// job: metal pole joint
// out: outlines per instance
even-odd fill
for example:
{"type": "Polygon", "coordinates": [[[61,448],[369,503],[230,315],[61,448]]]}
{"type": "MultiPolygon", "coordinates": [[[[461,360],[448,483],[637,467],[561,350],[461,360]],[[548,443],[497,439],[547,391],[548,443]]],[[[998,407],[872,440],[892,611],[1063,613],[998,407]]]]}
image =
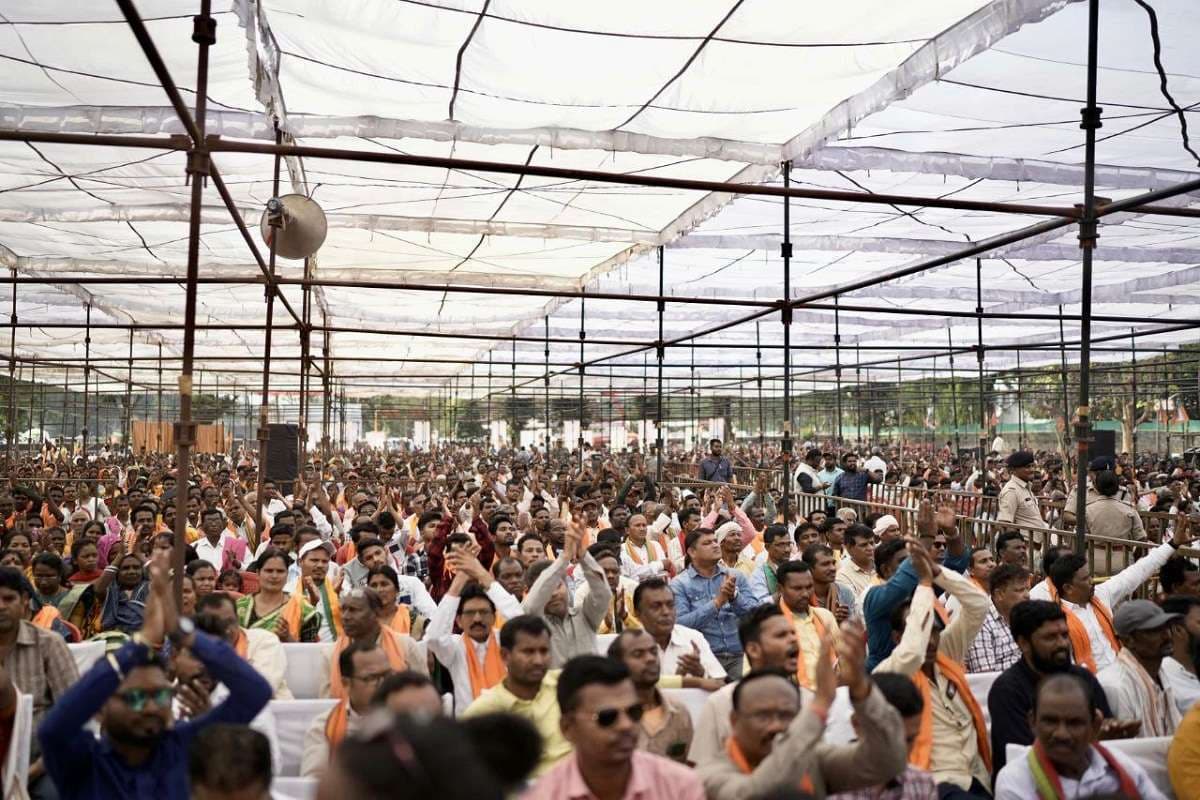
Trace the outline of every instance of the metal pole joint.
{"type": "Polygon", "coordinates": [[[208,46],[215,44],[216,40],[216,35],[217,21],[214,17],[202,14],[193,16],[193,28],[192,41],[198,44],[208,46]]]}

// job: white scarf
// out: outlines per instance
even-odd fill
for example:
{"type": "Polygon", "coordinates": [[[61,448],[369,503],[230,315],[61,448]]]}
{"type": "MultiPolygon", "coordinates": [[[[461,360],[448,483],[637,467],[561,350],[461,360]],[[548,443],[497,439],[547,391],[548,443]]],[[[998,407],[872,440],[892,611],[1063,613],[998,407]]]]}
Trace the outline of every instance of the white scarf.
{"type": "Polygon", "coordinates": [[[1117,656],[1117,662],[1125,673],[1126,679],[1137,692],[1142,713],[1141,717],[1143,723],[1139,736],[1144,737],[1172,737],[1181,721],[1181,716],[1168,684],[1164,681],[1161,685],[1145,669],[1127,647],[1121,649],[1117,656]]]}

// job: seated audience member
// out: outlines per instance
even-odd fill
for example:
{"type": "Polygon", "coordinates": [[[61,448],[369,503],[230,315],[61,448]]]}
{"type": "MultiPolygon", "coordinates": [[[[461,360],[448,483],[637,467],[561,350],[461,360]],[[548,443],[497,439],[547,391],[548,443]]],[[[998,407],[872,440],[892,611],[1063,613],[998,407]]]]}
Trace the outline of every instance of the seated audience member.
{"type": "Polygon", "coordinates": [[[1195,597],[1200,597],[1200,568],[1194,560],[1178,555],[1170,558],[1162,567],[1159,572],[1159,586],[1163,596],[1183,595],[1195,597]]]}
{"type": "Polygon", "coordinates": [[[988,579],[988,588],[991,604],[983,625],[970,646],[963,662],[968,673],[1001,672],[1020,660],[1021,654],[1009,626],[1009,619],[1012,608],[1028,599],[1030,574],[1024,566],[1003,563],[992,570],[988,579]]]}
{"type": "Polygon", "coordinates": [[[160,800],[183,800],[190,797],[186,762],[189,744],[206,726],[218,723],[249,724],[266,705],[272,692],[265,680],[222,641],[195,631],[177,616],[166,557],[156,556],[150,567],[151,586],[141,631],[130,641],[98,663],[60,698],[38,729],[47,771],[63,800],[90,798],[148,797],[160,800]],[[198,719],[171,725],[173,690],[165,664],[147,643],[162,643],[169,635],[173,648],[187,648],[228,691],[228,698],[198,719]],[[98,715],[103,737],[98,740],[87,725],[98,715]]]}
{"type": "MultiPolygon", "coordinates": [[[[612,593],[612,598],[604,619],[597,632],[602,635],[619,633],[630,628],[640,628],[641,624],[636,615],[632,598],[639,583],[621,573],[621,566],[616,547],[603,543],[597,543],[588,548],[588,552],[594,557],[603,571],[612,593]]],[[[584,581],[576,589],[574,595],[574,603],[576,607],[582,607],[589,593],[589,585],[584,581]]]]}
{"type": "Polygon", "coordinates": [[[924,547],[914,541],[908,544],[909,559],[919,583],[907,608],[902,604],[894,608],[892,622],[897,643],[890,655],[876,669],[910,676],[917,686],[930,713],[924,716],[911,759],[918,767],[929,770],[938,782],[941,798],[989,798],[992,764],[987,725],[962,668],[962,659],[981,626],[991,606],[987,598],[968,578],[937,565],[924,547]],[[959,600],[962,609],[945,627],[933,608],[935,584],[959,600]]]}
{"type": "Polygon", "coordinates": [[[659,649],[661,671],[665,680],[678,676],[683,688],[702,688],[712,691],[725,684],[725,673],[703,634],[676,623],[675,597],[667,582],[661,578],[651,578],[638,585],[633,597],[633,605],[644,630],[653,637],[659,649]]]}
{"type": "Polygon", "coordinates": [[[370,720],[371,725],[345,739],[321,777],[316,796],[320,800],[504,800],[506,786],[479,757],[479,752],[467,730],[448,719],[436,718],[428,720],[409,715],[386,714],[370,720]]]}
{"type": "Polygon", "coordinates": [[[1111,709],[1118,718],[1141,721],[1138,737],[1172,736],[1182,717],[1171,685],[1162,678],[1161,667],[1164,658],[1172,655],[1171,629],[1180,618],[1164,611],[1150,600],[1128,600],[1119,606],[1114,615],[1113,626],[1122,645],[1114,663],[1096,675],[1103,688],[1111,709]]]}
{"type": "Polygon", "coordinates": [[[660,692],[661,663],[657,644],[647,632],[634,629],[618,634],[609,647],[608,657],[623,664],[628,671],[642,708],[638,729],[637,745],[639,749],[686,763],[686,757],[694,733],[690,714],[685,706],[660,692]]]}
{"type": "Polygon", "coordinates": [[[1051,600],[1059,602],[1067,616],[1075,662],[1097,673],[1114,663],[1120,647],[1112,622],[1112,608],[1127,598],[1178,550],[1192,541],[1187,515],[1180,515],[1171,539],[1148,552],[1145,556],[1098,585],[1093,583],[1086,557],[1075,553],[1060,556],[1049,568],[1051,600]]]}
{"type": "Polygon", "coordinates": [[[794,787],[816,797],[885,783],[905,772],[906,750],[903,724],[898,712],[887,702],[865,672],[865,644],[861,626],[850,621],[843,626],[837,652],[842,678],[847,681],[859,738],[853,745],[831,745],[821,741],[828,709],[833,702],[839,677],[832,665],[834,655],[832,635],[825,636],[815,678],[816,691],[812,700],[804,704],[792,673],[773,670],[753,671],[737,685],[732,697],[731,732],[723,747],[709,759],[698,762],[697,768],[709,800],[741,800],[762,797],[778,787],[794,787]]]}
{"type": "MultiPolygon", "coordinates": [[[[865,525],[854,525],[845,529],[843,535],[844,539],[845,553],[838,568],[836,579],[838,585],[845,588],[855,597],[856,604],[861,603],[860,599],[876,581],[875,562],[874,555],[876,547],[874,531],[865,525]]],[[[834,525],[836,517],[826,521],[827,526],[834,525]]]]}
{"type": "MultiPolygon", "coordinates": [[[[915,800],[919,798],[932,800],[938,796],[936,784],[932,774],[912,764],[912,753],[920,733],[922,716],[925,707],[921,693],[909,677],[895,673],[877,671],[871,675],[871,680],[884,697],[901,716],[909,759],[906,769],[894,778],[884,783],[856,790],[838,793],[830,796],[830,800],[915,800]]],[[[851,718],[858,740],[862,738],[855,715],[851,718]]]]}
{"type": "Polygon", "coordinates": [[[811,571],[804,561],[786,561],[778,567],[779,595],[778,606],[795,630],[800,651],[797,663],[797,684],[804,689],[813,690],[813,678],[817,659],[821,650],[821,641],[827,633],[836,639],[838,635],[838,623],[832,612],[811,605],[814,584],[811,571]]]}
{"type": "Polygon", "coordinates": [[[225,593],[214,592],[201,597],[197,602],[196,626],[215,637],[224,639],[234,650],[263,676],[271,686],[274,700],[294,699],[286,684],[287,659],[278,637],[268,630],[243,628],[239,625],[235,601],[225,593]]]}
{"type": "Polygon", "coordinates": [[[330,755],[348,734],[357,731],[371,707],[371,700],[383,680],[395,673],[384,650],[376,644],[365,639],[351,642],[338,653],[338,671],[345,686],[345,692],[334,707],[314,718],[305,736],[300,775],[307,777],[317,777],[326,767],[330,755]]]}
{"type": "Polygon", "coordinates": [[[573,522],[568,528],[564,545],[554,561],[541,561],[530,567],[526,575],[528,589],[522,604],[525,613],[544,617],[552,636],[551,643],[554,666],[559,667],[574,655],[596,653],[596,634],[604,619],[612,599],[612,593],[602,568],[587,551],[581,549],[583,531],[578,523],[573,522]],[[583,605],[575,608],[569,607],[566,577],[568,569],[577,562],[589,587],[588,595],[583,605]]]}
{"type": "Polygon", "coordinates": [[[855,605],[855,597],[850,589],[836,581],[838,562],[833,550],[828,545],[819,543],[810,546],[803,551],[802,560],[810,567],[814,582],[812,601],[813,606],[828,610],[833,614],[839,624],[853,614],[855,605]]]}
{"type": "Polygon", "coordinates": [[[1030,600],[1016,605],[1010,613],[1010,629],[1022,655],[1021,660],[1003,672],[994,682],[988,696],[988,704],[991,721],[991,747],[996,772],[1004,765],[1008,744],[1030,745],[1035,740],[1030,721],[1037,685],[1047,676],[1060,673],[1074,674],[1086,682],[1104,719],[1102,731],[1113,739],[1136,732],[1139,723],[1124,724],[1114,720],[1104,691],[1092,673],[1071,661],[1071,646],[1065,613],[1058,605],[1047,601],[1030,600]]]}
{"type": "Polygon", "coordinates": [[[340,672],[340,653],[355,642],[363,642],[380,648],[385,655],[393,673],[410,669],[420,673],[428,673],[428,666],[423,647],[408,635],[396,633],[393,629],[383,627],[379,620],[382,604],[377,594],[368,588],[356,588],[341,599],[342,634],[331,648],[325,646],[330,658],[321,661],[322,673],[322,696],[344,699],[348,690],[340,672]]]}
{"type": "MultiPolygon", "coordinates": [[[[781,669],[792,676],[793,682],[797,674],[800,649],[794,628],[777,604],[764,604],[754,609],[740,620],[739,635],[751,671],[781,669]]],[[[738,684],[730,683],[709,695],[697,719],[689,759],[696,764],[706,763],[718,757],[729,735],[733,694],[738,684]]]]}
{"type": "Polygon", "coordinates": [[[1186,714],[1200,699],[1200,680],[1196,674],[1200,661],[1200,597],[1188,595],[1172,595],[1163,600],[1162,608],[1166,612],[1179,615],[1176,623],[1170,627],[1172,642],[1172,654],[1163,659],[1160,674],[1165,685],[1169,685],[1174,695],[1181,715],[1186,714]]]}
{"type": "Polygon", "coordinates": [[[560,712],[562,734],[574,750],[537,781],[533,788],[523,795],[524,800],[558,800],[571,797],[633,797],[650,795],[675,800],[704,800],[704,789],[694,770],[668,759],[637,748],[643,709],[628,670],[622,662],[593,654],[571,658],[560,672],[556,691],[560,712]]]}
{"type": "Polygon", "coordinates": [[[422,673],[407,670],[402,672],[393,673],[382,679],[370,701],[371,708],[386,708],[395,714],[413,714],[428,717],[443,716],[444,710],[441,696],[430,678],[422,673]]]}
{"type": "Polygon", "coordinates": [[[760,598],[778,599],[779,591],[777,572],[778,568],[792,557],[794,546],[792,535],[785,524],[773,524],[766,527],[763,535],[765,558],[755,568],[749,579],[750,590],[760,598]]]}
{"type": "Polygon", "coordinates": [[[226,724],[213,724],[204,728],[193,738],[188,750],[188,776],[193,800],[241,800],[245,798],[266,798],[270,796],[270,787],[273,770],[271,747],[266,735],[249,727],[226,724]]]}
{"type": "Polygon", "coordinates": [[[1060,673],[1048,676],[1037,689],[1032,717],[1035,742],[1021,758],[1008,762],[996,777],[996,800],[1029,800],[1035,798],[1065,800],[1069,798],[1110,796],[1151,800],[1165,800],[1164,795],[1156,788],[1143,768],[1130,757],[1107,748],[1098,742],[1103,718],[1090,685],[1079,675],[1060,673]]]}
{"type": "Polygon", "coordinates": [[[533,724],[542,738],[541,758],[534,774],[538,776],[546,773],[571,752],[572,747],[560,729],[560,712],[555,694],[560,670],[551,670],[551,632],[544,619],[533,615],[522,615],[507,621],[500,632],[499,639],[501,656],[504,662],[505,676],[501,682],[483,692],[466,710],[464,716],[470,717],[500,712],[511,713],[524,718],[533,724]]]}
{"type": "Polygon", "coordinates": [[[454,686],[454,707],[460,713],[485,691],[499,683],[505,676],[495,624],[498,613],[509,619],[521,616],[521,606],[479,562],[477,558],[467,553],[454,552],[447,554],[446,563],[454,569],[454,576],[427,627],[425,642],[429,650],[449,672],[454,686]],[[461,633],[453,633],[456,624],[461,633]]]}

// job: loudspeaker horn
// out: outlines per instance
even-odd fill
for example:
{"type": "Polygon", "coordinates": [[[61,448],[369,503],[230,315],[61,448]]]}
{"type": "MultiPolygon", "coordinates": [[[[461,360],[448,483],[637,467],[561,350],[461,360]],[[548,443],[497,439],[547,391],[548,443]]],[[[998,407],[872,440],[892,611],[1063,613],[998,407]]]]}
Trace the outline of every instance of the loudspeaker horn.
{"type": "Polygon", "coordinates": [[[288,259],[304,259],[314,254],[322,246],[327,234],[327,221],[324,212],[316,202],[301,194],[291,194],[269,200],[260,222],[260,234],[269,247],[272,235],[276,235],[275,251],[277,256],[288,259]],[[277,220],[277,227],[271,224],[277,220]]]}

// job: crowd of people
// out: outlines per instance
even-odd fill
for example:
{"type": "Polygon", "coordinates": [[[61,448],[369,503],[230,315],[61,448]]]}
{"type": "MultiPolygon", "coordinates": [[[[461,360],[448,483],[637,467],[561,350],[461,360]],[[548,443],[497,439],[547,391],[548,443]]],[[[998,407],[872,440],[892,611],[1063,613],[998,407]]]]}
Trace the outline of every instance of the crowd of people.
{"type": "Polygon", "coordinates": [[[1200,570],[1193,557],[1200,483],[1183,462],[1127,455],[1087,462],[1086,524],[1104,558],[1076,552],[1069,466],[1057,454],[1000,448],[978,460],[950,449],[798,443],[796,458],[713,440],[703,452],[655,459],[635,452],[498,449],[453,443],[422,451],[355,449],[324,459],[310,454],[292,481],[260,480],[253,454],[197,455],[184,486],[168,457],[145,453],[69,458],[52,450],[12,465],[0,502],[0,752],[28,746],[28,783],[4,782],[5,798],[267,798],[279,759],[270,703],[291,699],[285,643],[314,648],[326,710],[312,715],[299,768],[321,798],[431,797],[632,798],[673,800],[828,797],[850,799],[1165,797],[1140,763],[1106,741],[1132,738],[1171,739],[1165,766],[1175,797],[1200,799],[1200,570]],[[69,643],[103,641],[105,656],[80,676],[69,643]],[[21,695],[31,698],[34,736],[15,737],[21,695]],[[698,713],[681,702],[679,688],[705,693],[698,713]],[[183,576],[171,574],[177,545],[185,551],[183,576]],[[187,519],[176,525],[178,493],[186,495],[187,519]]]}

